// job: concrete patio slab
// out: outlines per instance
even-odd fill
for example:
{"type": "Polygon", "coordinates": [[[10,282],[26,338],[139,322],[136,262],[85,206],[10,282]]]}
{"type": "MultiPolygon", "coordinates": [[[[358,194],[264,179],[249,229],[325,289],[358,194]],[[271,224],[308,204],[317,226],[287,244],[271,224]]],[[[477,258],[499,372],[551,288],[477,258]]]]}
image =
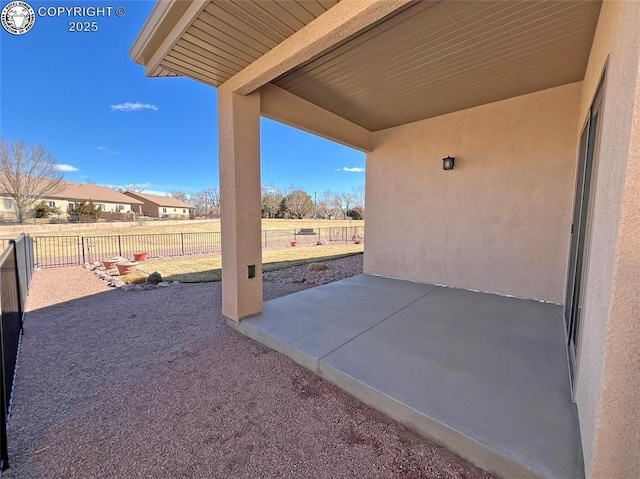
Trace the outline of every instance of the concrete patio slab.
{"type": "Polygon", "coordinates": [[[348,281],[349,287],[345,289],[343,281],[333,282],[318,287],[317,289],[366,301],[368,303],[382,303],[400,309],[435,289],[434,285],[388,278],[384,277],[368,275],[359,275],[344,281],[348,281]]]}
{"type": "MultiPolygon", "coordinates": [[[[359,393],[345,383],[355,381],[392,398],[428,420],[411,417],[415,428],[468,457],[461,448],[469,448],[467,437],[486,448],[484,460],[479,447],[473,460],[489,467],[502,457],[529,470],[532,474],[550,478],[574,478],[582,475],[577,418],[568,383],[561,308],[555,305],[447,288],[438,288],[322,359],[319,367],[324,376],[361,398],[372,392],[363,390],[359,393]],[[433,420],[464,436],[465,441],[451,440],[431,431],[433,420]]],[[[526,472],[514,470],[519,478],[526,472]]],[[[374,397],[364,401],[373,405],[374,397]]],[[[400,415],[395,418],[409,423],[400,415]]]]}
{"type": "Polygon", "coordinates": [[[239,323],[229,322],[230,325],[253,339],[289,356],[300,364],[315,371],[320,358],[330,353],[381,321],[432,291],[434,286],[407,282],[406,289],[394,285],[384,292],[383,287],[389,281],[385,278],[369,277],[368,281],[358,280],[356,289],[363,289],[359,294],[343,294],[334,288],[319,287],[266,302],[262,314],[244,320],[239,323]]]}
{"type": "Polygon", "coordinates": [[[355,277],[267,302],[263,313],[239,323],[227,322],[250,337],[285,354],[370,405],[442,444],[487,470],[506,477],[541,477],[557,479],[576,479],[584,476],[576,410],[572,402],[568,378],[561,307],[545,303],[364,275],[355,277]]]}

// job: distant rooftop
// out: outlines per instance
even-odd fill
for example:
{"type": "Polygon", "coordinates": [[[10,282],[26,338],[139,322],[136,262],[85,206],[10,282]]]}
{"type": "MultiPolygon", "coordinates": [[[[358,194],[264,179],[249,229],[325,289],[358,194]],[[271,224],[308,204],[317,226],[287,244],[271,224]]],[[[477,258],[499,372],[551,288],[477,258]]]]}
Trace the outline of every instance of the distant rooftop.
{"type": "Polygon", "coordinates": [[[89,183],[77,183],[66,181],[61,181],[62,189],[58,192],[45,195],[46,198],[77,201],[90,200],[94,202],[102,202],[132,204],[142,204],[142,201],[136,199],[125,195],[108,187],[89,183]]]}
{"type": "Polygon", "coordinates": [[[141,199],[141,200],[151,202],[163,207],[188,208],[194,208],[194,206],[175,198],[168,196],[157,195],[141,192],[143,193],[135,192],[128,192],[128,191],[124,193],[129,197],[141,199]]]}

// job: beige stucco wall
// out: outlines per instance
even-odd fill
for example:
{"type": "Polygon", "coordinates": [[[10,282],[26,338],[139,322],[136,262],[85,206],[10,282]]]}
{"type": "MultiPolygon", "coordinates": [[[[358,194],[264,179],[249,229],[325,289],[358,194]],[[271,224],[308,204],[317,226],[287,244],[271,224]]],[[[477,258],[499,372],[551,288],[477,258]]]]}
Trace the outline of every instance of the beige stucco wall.
{"type": "Polygon", "coordinates": [[[245,97],[220,88],[218,92],[220,184],[221,202],[224,206],[221,211],[222,299],[222,312],[224,316],[236,321],[262,311],[263,301],[261,225],[260,124],[260,92],[255,92],[245,97]],[[255,266],[255,277],[248,278],[248,269],[251,265],[255,266]]]}
{"type": "Polygon", "coordinates": [[[175,217],[180,216],[187,218],[189,217],[189,208],[169,207],[165,207],[159,206],[156,211],[156,215],[161,218],[165,216],[175,217]],[[164,211],[166,208],[166,212],[164,211]]]}
{"type": "MultiPolygon", "coordinates": [[[[108,212],[118,212],[118,206],[124,206],[123,212],[128,212],[134,207],[129,203],[113,203],[97,201],[93,202],[97,204],[103,204],[105,207],[103,211],[108,212]]],[[[59,208],[62,213],[67,213],[70,202],[78,203],[82,200],[68,200],[56,198],[54,199],[49,198],[41,200],[48,204],[51,200],[55,203],[55,207],[59,208]]],[[[10,212],[14,210],[4,208],[4,198],[0,196],[0,212],[5,213],[10,212]]],[[[41,201],[37,201],[36,206],[41,201]]],[[[134,206],[137,210],[137,205],[134,206]]]]}
{"type": "Polygon", "coordinates": [[[167,206],[167,207],[160,206],[156,203],[148,201],[140,200],[143,201],[142,210],[143,214],[150,217],[161,218],[169,216],[170,217],[182,217],[186,219],[190,217],[189,208],[171,207],[167,206]],[[183,213],[183,210],[186,210],[186,213],[183,213]],[[166,208],[166,212],[162,211],[166,208]]]}
{"type": "Polygon", "coordinates": [[[606,1],[603,5],[585,78],[581,103],[580,124],[584,121],[606,60],[609,55],[595,191],[593,198],[593,218],[590,251],[586,252],[589,266],[585,284],[582,323],[579,340],[578,371],[575,396],[578,407],[587,476],[594,478],[640,478],[640,151],[640,114],[638,66],[640,55],[640,2],[606,1]]]}
{"type": "Polygon", "coordinates": [[[303,130],[362,151],[371,151],[372,133],[364,128],[288,92],[272,84],[267,84],[260,89],[261,101],[261,114],[265,117],[303,130]]]}
{"type": "Polygon", "coordinates": [[[575,83],[374,133],[374,151],[367,156],[366,190],[367,220],[367,246],[364,269],[368,273],[562,303],[571,222],[572,188],[576,157],[577,139],[575,129],[582,83],[575,83]],[[449,154],[457,159],[454,170],[444,172],[441,159],[449,154]]]}

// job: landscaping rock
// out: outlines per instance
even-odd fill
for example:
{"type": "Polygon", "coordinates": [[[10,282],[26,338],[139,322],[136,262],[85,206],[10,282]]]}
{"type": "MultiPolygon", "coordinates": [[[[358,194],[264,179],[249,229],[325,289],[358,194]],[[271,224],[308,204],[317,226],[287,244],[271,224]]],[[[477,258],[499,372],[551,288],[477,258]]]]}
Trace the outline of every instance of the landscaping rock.
{"type": "Polygon", "coordinates": [[[138,284],[134,285],[132,285],[133,287],[129,290],[134,291],[141,291],[143,290],[143,286],[138,284]]]}
{"type": "Polygon", "coordinates": [[[163,281],[162,276],[156,271],[151,274],[147,278],[146,282],[151,285],[156,285],[163,281]]]}
{"type": "Polygon", "coordinates": [[[314,262],[309,264],[307,268],[309,272],[310,271],[324,271],[329,269],[329,265],[326,263],[318,262],[314,262]]]}
{"type": "Polygon", "coordinates": [[[172,281],[171,284],[174,285],[180,284],[180,282],[178,281],[172,281]]]}
{"type": "Polygon", "coordinates": [[[117,279],[113,281],[113,286],[116,287],[120,287],[125,285],[126,284],[122,281],[118,279],[117,279]]]}
{"type": "Polygon", "coordinates": [[[145,284],[141,286],[141,288],[143,291],[150,290],[155,290],[156,288],[156,286],[152,284],[145,284]]]}
{"type": "Polygon", "coordinates": [[[157,284],[157,286],[158,288],[163,287],[169,287],[170,285],[171,284],[165,281],[163,281],[157,284]]]}
{"type": "Polygon", "coordinates": [[[326,245],[328,244],[327,240],[321,239],[317,241],[317,245],[326,245]]]}

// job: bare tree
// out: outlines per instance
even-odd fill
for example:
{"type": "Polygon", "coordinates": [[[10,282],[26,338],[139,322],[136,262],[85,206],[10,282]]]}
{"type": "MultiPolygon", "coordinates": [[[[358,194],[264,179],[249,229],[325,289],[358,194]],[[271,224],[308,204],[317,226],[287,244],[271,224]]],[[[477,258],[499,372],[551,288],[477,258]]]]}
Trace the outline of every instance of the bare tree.
{"type": "Polygon", "coordinates": [[[12,199],[17,218],[20,223],[24,223],[25,215],[34,205],[37,201],[61,191],[63,187],[62,180],[64,175],[59,171],[56,158],[41,145],[29,146],[23,141],[10,144],[0,137],[0,188],[3,194],[12,199]]]}
{"type": "Polygon", "coordinates": [[[199,192],[191,195],[190,200],[191,204],[195,207],[195,216],[205,216],[208,212],[208,207],[206,201],[206,196],[203,192],[199,192]]]}
{"type": "Polygon", "coordinates": [[[357,185],[359,186],[354,186],[352,189],[352,194],[356,205],[360,206],[364,206],[365,202],[365,189],[364,185],[357,185]]]}
{"type": "Polygon", "coordinates": [[[207,203],[210,207],[209,214],[213,216],[220,216],[220,206],[221,206],[219,189],[215,188],[210,188],[204,191],[207,203]]]}
{"type": "Polygon", "coordinates": [[[330,193],[330,201],[329,203],[330,207],[331,215],[333,219],[338,219],[343,217],[342,210],[342,203],[341,194],[337,192],[333,193],[330,193]]]}
{"type": "MultiPolygon", "coordinates": [[[[186,201],[195,207],[195,214],[199,216],[205,216],[212,217],[219,216],[220,206],[220,199],[219,190],[216,188],[210,188],[190,195],[186,201]]],[[[170,195],[173,196],[173,191],[170,195]]],[[[182,199],[179,196],[178,199],[182,199]]]]}
{"type": "Polygon", "coordinates": [[[347,219],[349,211],[355,206],[355,195],[351,192],[344,192],[340,194],[341,204],[344,218],[347,219]]]}
{"type": "Polygon", "coordinates": [[[352,188],[352,193],[355,205],[354,205],[353,209],[357,209],[358,216],[364,219],[365,213],[365,188],[363,185],[359,185],[352,188]]]}
{"type": "Polygon", "coordinates": [[[328,190],[324,190],[320,196],[317,203],[317,217],[324,219],[330,219],[335,218],[335,212],[332,206],[333,197],[333,193],[328,190]]]}
{"type": "Polygon", "coordinates": [[[182,190],[174,190],[169,193],[169,196],[189,204],[189,198],[187,194],[182,190]]]}
{"type": "Polygon", "coordinates": [[[280,211],[283,198],[283,195],[279,188],[272,186],[262,186],[262,192],[261,203],[262,217],[267,218],[275,218],[280,211]]]}
{"type": "Polygon", "coordinates": [[[312,212],[313,208],[313,201],[310,195],[303,190],[297,189],[288,194],[285,201],[287,209],[291,216],[301,219],[312,212]]]}
{"type": "Polygon", "coordinates": [[[125,187],[125,191],[133,192],[134,193],[138,193],[143,192],[146,188],[146,186],[144,185],[130,184],[132,185],[128,185],[125,187]]]}
{"type": "Polygon", "coordinates": [[[316,217],[320,219],[330,219],[331,216],[329,210],[329,203],[325,201],[324,197],[321,195],[319,199],[317,200],[316,205],[316,217]]]}

